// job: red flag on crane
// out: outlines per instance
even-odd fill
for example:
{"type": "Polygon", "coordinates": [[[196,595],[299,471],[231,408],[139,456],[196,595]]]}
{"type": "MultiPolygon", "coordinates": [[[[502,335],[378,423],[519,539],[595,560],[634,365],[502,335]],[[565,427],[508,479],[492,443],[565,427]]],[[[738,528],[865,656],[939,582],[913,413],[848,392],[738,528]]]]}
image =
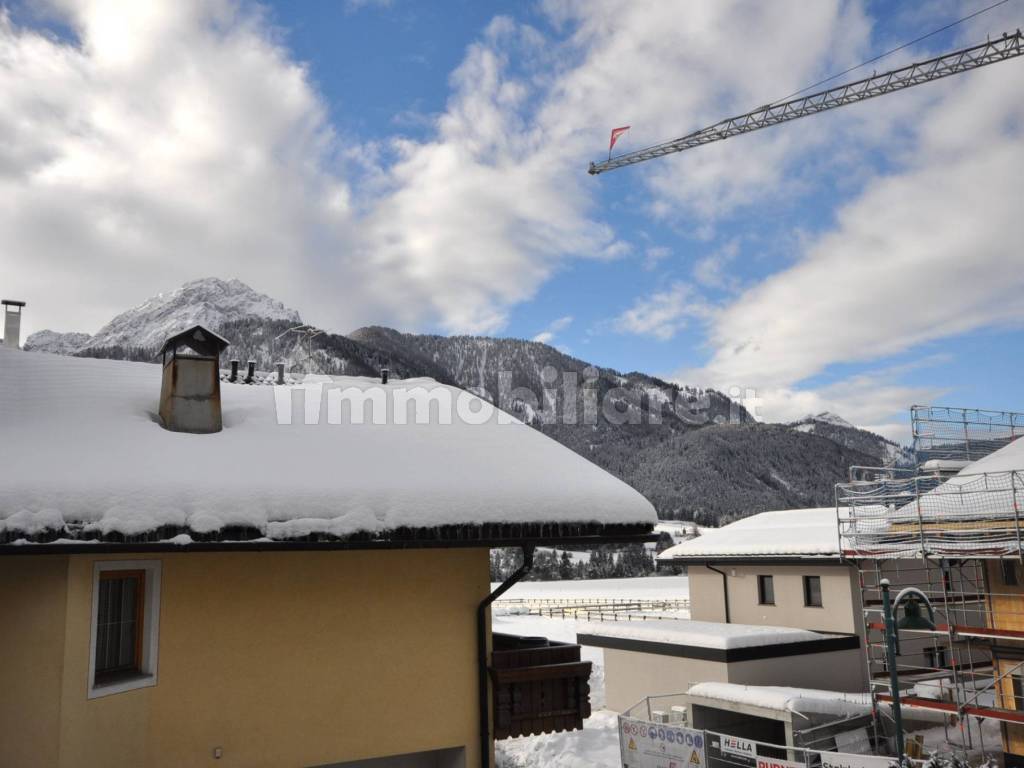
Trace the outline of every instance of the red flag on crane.
{"type": "Polygon", "coordinates": [[[621,136],[629,130],[631,126],[623,126],[625,127],[612,128],[610,136],[609,151],[609,156],[617,141],[621,136]]]}

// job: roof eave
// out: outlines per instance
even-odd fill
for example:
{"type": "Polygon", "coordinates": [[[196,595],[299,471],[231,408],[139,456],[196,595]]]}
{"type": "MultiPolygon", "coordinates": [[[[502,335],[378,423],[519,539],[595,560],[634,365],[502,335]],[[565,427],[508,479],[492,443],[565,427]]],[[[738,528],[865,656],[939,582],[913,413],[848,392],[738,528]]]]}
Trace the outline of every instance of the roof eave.
{"type": "Polygon", "coordinates": [[[661,558],[656,560],[657,566],[681,566],[727,564],[762,564],[766,563],[779,564],[797,564],[809,562],[842,564],[846,561],[839,553],[824,555],[793,554],[783,555],[755,555],[713,556],[661,558]]]}
{"type": "Polygon", "coordinates": [[[655,543],[658,539],[651,524],[612,524],[608,525],[573,526],[576,530],[560,532],[556,530],[533,530],[531,526],[458,526],[445,529],[444,534],[432,537],[426,534],[429,529],[408,529],[411,534],[374,537],[358,535],[346,538],[325,538],[309,537],[298,539],[269,540],[263,537],[246,540],[209,540],[174,544],[166,534],[159,540],[137,540],[26,541],[0,544],[0,555],[116,553],[138,552],[308,551],[433,549],[456,548],[497,548],[531,546],[558,546],[593,547],[608,544],[634,544],[655,543]]]}

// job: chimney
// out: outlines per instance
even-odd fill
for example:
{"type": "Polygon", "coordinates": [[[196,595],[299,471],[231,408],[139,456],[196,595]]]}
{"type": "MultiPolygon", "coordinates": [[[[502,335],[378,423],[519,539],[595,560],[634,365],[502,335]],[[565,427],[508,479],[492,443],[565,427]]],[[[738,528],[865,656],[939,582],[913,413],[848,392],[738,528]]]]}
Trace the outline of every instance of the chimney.
{"type": "Polygon", "coordinates": [[[20,349],[20,324],[22,311],[26,304],[25,302],[5,299],[0,302],[4,308],[5,319],[3,345],[9,349],[20,349]]]}
{"type": "Polygon", "coordinates": [[[239,360],[233,358],[230,362],[230,371],[229,382],[233,383],[237,381],[238,378],[239,360]]]}
{"type": "Polygon", "coordinates": [[[389,368],[384,366],[381,370],[381,381],[382,385],[386,385],[388,383],[389,375],[389,368]]]}
{"type": "Polygon", "coordinates": [[[204,434],[218,432],[222,430],[219,354],[230,344],[225,339],[201,326],[196,325],[167,339],[160,352],[163,365],[162,385],[160,396],[159,413],[163,427],[170,431],[204,434]]]}
{"type": "Polygon", "coordinates": [[[247,371],[244,383],[249,384],[253,383],[255,376],[255,361],[251,360],[247,362],[247,371]]]}
{"type": "Polygon", "coordinates": [[[285,364],[282,362],[278,362],[276,365],[277,379],[277,384],[282,385],[284,384],[284,372],[285,364]]]}

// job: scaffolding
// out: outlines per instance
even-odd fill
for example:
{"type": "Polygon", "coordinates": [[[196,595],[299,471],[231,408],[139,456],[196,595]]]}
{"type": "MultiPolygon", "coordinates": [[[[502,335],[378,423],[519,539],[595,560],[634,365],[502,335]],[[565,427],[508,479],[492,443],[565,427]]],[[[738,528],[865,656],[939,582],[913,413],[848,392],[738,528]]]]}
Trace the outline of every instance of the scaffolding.
{"type": "Polygon", "coordinates": [[[940,406],[916,406],[911,406],[911,418],[913,445],[918,471],[946,475],[960,471],[970,463],[993,453],[1024,433],[1024,414],[1016,412],[985,410],[940,406]]]}
{"type": "Polygon", "coordinates": [[[887,578],[895,590],[912,585],[923,591],[935,609],[934,630],[900,630],[896,660],[903,717],[941,722],[949,749],[965,756],[987,756],[1003,747],[990,726],[1024,725],[1024,577],[1022,573],[1021,508],[1024,503],[1024,449],[1020,453],[1022,469],[971,473],[969,469],[950,477],[927,462],[974,461],[1005,446],[1024,431],[1022,414],[918,406],[913,409],[918,472],[912,475],[886,470],[852,472],[850,481],[837,486],[836,496],[842,555],[857,564],[860,582],[867,667],[879,735],[890,736],[895,732],[887,703],[893,699],[886,657],[881,581],[887,578]]]}

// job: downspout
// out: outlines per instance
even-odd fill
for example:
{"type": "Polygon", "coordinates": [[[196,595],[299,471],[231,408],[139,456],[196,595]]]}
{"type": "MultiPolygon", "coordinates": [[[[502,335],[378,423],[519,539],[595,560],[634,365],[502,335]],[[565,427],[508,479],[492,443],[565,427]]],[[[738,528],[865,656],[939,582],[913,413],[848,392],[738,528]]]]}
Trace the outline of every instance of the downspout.
{"type": "Polygon", "coordinates": [[[711,571],[720,574],[722,578],[724,600],[725,618],[725,623],[730,623],[730,606],[728,585],[727,578],[727,574],[723,571],[716,568],[710,564],[704,563],[705,567],[711,571]]]}
{"type": "Polygon", "coordinates": [[[477,611],[477,633],[480,736],[480,768],[490,768],[491,743],[489,681],[487,646],[488,631],[487,612],[490,605],[529,572],[533,566],[534,546],[525,544],[522,548],[523,554],[523,564],[479,604],[477,611]]]}

